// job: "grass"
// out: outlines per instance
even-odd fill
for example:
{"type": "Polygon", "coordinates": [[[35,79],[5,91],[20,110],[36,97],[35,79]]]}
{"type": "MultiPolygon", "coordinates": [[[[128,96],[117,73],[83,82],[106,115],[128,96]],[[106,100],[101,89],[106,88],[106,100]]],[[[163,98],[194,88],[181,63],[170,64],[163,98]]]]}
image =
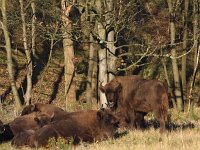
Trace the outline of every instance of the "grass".
{"type": "MultiPolygon", "coordinates": [[[[138,150],[166,150],[171,149],[169,150],[184,149],[188,149],[192,150],[195,149],[199,149],[200,145],[200,130],[196,129],[192,129],[179,130],[172,132],[166,133],[168,134],[163,135],[162,141],[159,141],[160,134],[159,134],[158,130],[152,129],[151,129],[144,131],[139,131],[137,130],[133,131],[129,131],[128,134],[121,137],[117,139],[109,139],[105,141],[96,143],[90,144],[81,143],[81,144],[77,146],[72,148],[72,149],[81,150],[130,150],[134,149],[138,150]]],[[[16,148],[11,147],[10,142],[9,143],[5,143],[0,145],[0,149],[3,150],[11,150],[16,148]]],[[[22,148],[22,150],[32,150],[29,148],[22,148]]],[[[62,149],[61,147],[57,146],[58,149],[62,149]]],[[[52,149],[56,149],[55,147],[52,149]]],[[[66,147],[62,148],[66,149],[66,147]]],[[[42,150],[42,148],[38,149],[42,150]]]]}
{"type": "MultiPolygon", "coordinates": [[[[161,136],[158,129],[155,126],[155,120],[153,124],[152,121],[153,119],[151,114],[146,117],[147,122],[149,126],[146,130],[142,131],[138,130],[127,131],[120,129],[119,132],[119,137],[114,139],[110,139],[103,141],[90,144],[86,143],[81,143],[80,145],[71,147],[70,145],[65,145],[63,139],[55,144],[49,149],[54,150],[62,150],[60,149],[66,150],[70,149],[81,150],[130,150],[134,149],[138,150],[174,150],[181,149],[185,150],[189,149],[191,150],[195,149],[199,149],[200,145],[200,122],[199,116],[200,112],[200,108],[195,108],[193,112],[175,114],[177,113],[171,113],[172,122],[169,126],[171,130],[161,136]]],[[[0,145],[0,150],[12,150],[16,149],[11,146],[10,142],[4,143],[0,145]]],[[[31,148],[25,147],[19,149],[23,150],[31,150],[31,148]]],[[[40,148],[39,150],[44,150],[44,148],[40,148]]]]}

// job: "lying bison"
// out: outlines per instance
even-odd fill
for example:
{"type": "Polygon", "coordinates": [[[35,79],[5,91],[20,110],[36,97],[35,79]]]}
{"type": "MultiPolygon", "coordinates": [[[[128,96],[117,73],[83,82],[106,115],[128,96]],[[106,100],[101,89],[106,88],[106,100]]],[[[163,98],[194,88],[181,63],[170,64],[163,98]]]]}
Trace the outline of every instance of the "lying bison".
{"type": "Polygon", "coordinates": [[[110,110],[106,109],[102,109],[98,111],[94,110],[80,111],[75,113],[77,114],[72,117],[68,117],[67,119],[56,121],[44,126],[38,130],[33,133],[29,131],[27,131],[23,133],[22,132],[15,137],[12,141],[12,145],[16,147],[24,146],[37,147],[47,146],[48,144],[48,140],[53,137],[57,139],[58,137],[62,137],[68,140],[72,140],[73,144],[77,144],[81,141],[88,142],[98,141],[103,140],[109,137],[113,137],[118,127],[118,119],[114,116],[110,110]],[[25,139],[23,138],[26,137],[25,139]]]}
{"type": "Polygon", "coordinates": [[[36,104],[32,104],[25,106],[23,110],[22,111],[21,116],[32,113],[33,112],[40,112],[45,113],[49,115],[55,114],[55,113],[64,111],[64,110],[54,105],[50,104],[34,103],[36,104]]]}
{"type": "Polygon", "coordinates": [[[12,139],[13,137],[19,133],[24,131],[25,130],[36,130],[49,123],[52,121],[53,116],[51,116],[37,112],[35,112],[28,115],[22,116],[20,116],[14,119],[14,120],[7,124],[2,124],[4,123],[0,122],[0,142],[8,141],[12,139]]]}
{"type": "Polygon", "coordinates": [[[143,79],[142,77],[138,76],[119,76],[112,80],[107,84],[104,86],[101,85],[100,88],[101,92],[105,93],[108,102],[108,106],[113,110],[117,110],[119,115],[125,119],[121,119],[124,120],[132,129],[132,127],[141,128],[144,126],[144,117],[147,113],[152,112],[154,112],[155,116],[159,122],[160,124],[160,132],[162,133],[165,129],[165,122],[167,121],[168,103],[168,88],[166,83],[158,80],[151,80],[143,79]]]}

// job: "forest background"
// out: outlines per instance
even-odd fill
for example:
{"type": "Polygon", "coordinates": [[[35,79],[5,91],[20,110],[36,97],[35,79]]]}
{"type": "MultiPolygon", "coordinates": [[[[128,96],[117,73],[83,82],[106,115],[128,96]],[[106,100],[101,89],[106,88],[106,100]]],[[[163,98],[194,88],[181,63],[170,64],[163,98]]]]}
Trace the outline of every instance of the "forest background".
{"type": "Polygon", "coordinates": [[[200,53],[200,2],[197,0],[82,0],[78,1],[52,0],[34,0],[30,1],[26,0],[0,0],[1,9],[0,18],[0,99],[1,103],[0,107],[2,116],[8,115],[7,121],[14,116],[19,114],[23,106],[34,102],[52,103],[68,111],[75,110],[93,108],[98,108],[106,103],[105,95],[101,93],[98,88],[100,84],[106,84],[116,76],[121,75],[139,75],[147,79],[158,79],[168,83],[170,100],[175,112],[181,113],[192,112],[200,106],[200,67],[199,63],[200,53]]]}

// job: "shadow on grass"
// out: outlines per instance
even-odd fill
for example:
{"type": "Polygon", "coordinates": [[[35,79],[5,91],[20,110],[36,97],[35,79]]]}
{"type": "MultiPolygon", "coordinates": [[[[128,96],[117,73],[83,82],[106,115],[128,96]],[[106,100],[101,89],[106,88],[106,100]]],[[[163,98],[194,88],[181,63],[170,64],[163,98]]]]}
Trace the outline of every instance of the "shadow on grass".
{"type": "Polygon", "coordinates": [[[127,135],[128,133],[127,129],[126,131],[118,132],[114,135],[114,139],[117,139],[127,135]]]}
{"type": "MultiPolygon", "coordinates": [[[[182,123],[178,124],[173,122],[170,122],[166,124],[166,129],[170,132],[180,130],[191,129],[195,128],[195,125],[194,124],[190,122],[186,123],[182,123]]],[[[160,127],[159,122],[155,120],[150,120],[146,122],[146,129],[148,129],[152,127],[156,129],[160,127]]]]}

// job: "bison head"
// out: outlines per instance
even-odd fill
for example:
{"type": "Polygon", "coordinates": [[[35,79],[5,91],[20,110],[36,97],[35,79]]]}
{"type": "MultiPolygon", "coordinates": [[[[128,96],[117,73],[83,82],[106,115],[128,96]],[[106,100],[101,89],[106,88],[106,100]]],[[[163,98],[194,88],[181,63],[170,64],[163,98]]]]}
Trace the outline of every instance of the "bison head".
{"type": "Polygon", "coordinates": [[[110,130],[111,131],[115,131],[119,126],[119,122],[118,118],[114,116],[114,115],[110,109],[101,108],[101,109],[97,111],[97,120],[100,122],[101,128],[106,128],[110,130]]]}
{"type": "Polygon", "coordinates": [[[106,98],[108,103],[108,107],[109,107],[113,110],[115,110],[117,107],[118,100],[119,98],[119,94],[121,91],[122,87],[120,83],[114,79],[115,80],[113,80],[109,83],[104,86],[103,86],[101,82],[100,89],[102,93],[105,93],[106,98]]]}
{"type": "Polygon", "coordinates": [[[25,106],[22,111],[21,114],[21,116],[29,114],[35,111],[35,105],[34,104],[30,104],[30,105],[25,106]]]}
{"type": "Polygon", "coordinates": [[[5,128],[3,123],[0,119],[0,134],[2,134],[5,130],[5,128]]]}
{"type": "Polygon", "coordinates": [[[50,123],[50,121],[51,123],[54,117],[54,114],[53,114],[50,116],[46,114],[38,113],[37,113],[35,118],[34,119],[41,128],[43,126],[50,123]]]}

